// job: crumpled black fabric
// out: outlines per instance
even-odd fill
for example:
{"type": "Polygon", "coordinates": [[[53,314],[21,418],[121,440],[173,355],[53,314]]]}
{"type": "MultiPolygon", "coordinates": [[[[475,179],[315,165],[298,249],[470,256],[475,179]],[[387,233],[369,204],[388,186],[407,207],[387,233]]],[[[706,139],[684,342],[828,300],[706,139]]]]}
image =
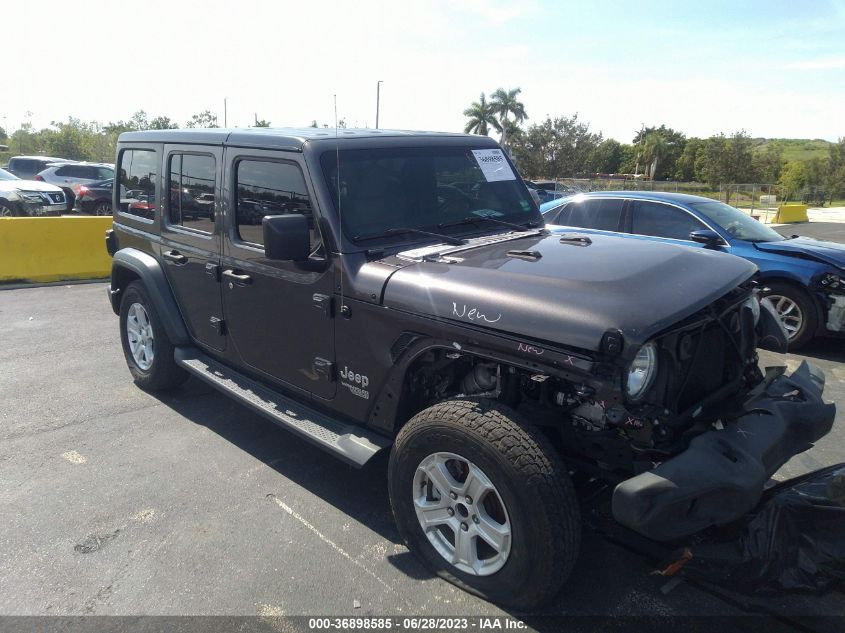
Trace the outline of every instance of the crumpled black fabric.
{"type": "Polygon", "coordinates": [[[710,581],[728,584],[751,593],[790,591],[823,591],[835,584],[845,582],[845,464],[839,464],[781,483],[767,491],[761,503],[748,518],[736,541],[723,543],[701,543],[692,547],[693,557],[684,570],[710,581]]]}

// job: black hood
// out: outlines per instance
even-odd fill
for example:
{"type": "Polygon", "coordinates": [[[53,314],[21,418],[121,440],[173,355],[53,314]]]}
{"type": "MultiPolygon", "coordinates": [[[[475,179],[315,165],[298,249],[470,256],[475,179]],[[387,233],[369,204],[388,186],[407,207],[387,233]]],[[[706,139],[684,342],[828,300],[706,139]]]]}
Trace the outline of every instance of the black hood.
{"type": "MultiPolygon", "coordinates": [[[[752,276],[757,268],[745,259],[708,250],[619,237],[589,234],[590,244],[582,246],[561,243],[561,235],[534,235],[473,247],[437,247],[441,257],[409,264],[391,275],[382,298],[386,306],[498,330],[536,340],[553,342],[589,350],[598,350],[603,334],[609,330],[621,330],[628,345],[639,346],[657,333],[703,308],[752,276]]],[[[405,259],[414,252],[400,253],[393,261],[405,259]]]]}

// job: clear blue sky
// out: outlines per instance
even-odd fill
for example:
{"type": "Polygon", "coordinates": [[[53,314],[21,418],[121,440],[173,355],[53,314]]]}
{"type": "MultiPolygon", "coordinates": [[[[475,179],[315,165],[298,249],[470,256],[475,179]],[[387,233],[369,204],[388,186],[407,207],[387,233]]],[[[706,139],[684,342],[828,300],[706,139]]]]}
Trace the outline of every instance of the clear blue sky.
{"type": "Polygon", "coordinates": [[[542,2],[538,0],[436,0],[416,2],[261,0],[188,2],[181,0],[146,0],[135,5],[76,0],[71,39],[38,36],[31,26],[69,17],[64,4],[55,0],[12,4],[3,8],[5,63],[0,125],[14,130],[26,119],[39,127],[70,116],[105,122],[128,118],[138,109],[169,116],[182,124],[193,114],[209,108],[223,119],[223,98],[227,96],[229,125],[248,126],[256,113],[277,126],[333,122],[333,95],[337,94],[339,115],[351,125],[374,125],[376,81],[382,79],[381,126],[458,131],[465,123],[461,111],[483,91],[520,86],[530,121],[576,113],[595,130],[627,143],[640,125],[667,125],[696,136],[746,129],[753,136],[836,139],[845,133],[845,0],[763,1],[656,1],[542,2]]]}

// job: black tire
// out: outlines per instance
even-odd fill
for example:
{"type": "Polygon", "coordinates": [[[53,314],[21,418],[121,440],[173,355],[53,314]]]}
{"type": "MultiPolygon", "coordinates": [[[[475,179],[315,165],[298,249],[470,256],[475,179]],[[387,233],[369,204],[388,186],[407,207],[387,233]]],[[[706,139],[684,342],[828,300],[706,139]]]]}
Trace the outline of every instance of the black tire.
{"type": "Polygon", "coordinates": [[[140,388],[150,391],[160,391],[174,388],[182,384],[188,377],[187,372],[177,365],[174,359],[174,348],[142,283],[137,281],[129,284],[123,293],[120,306],[120,329],[121,341],[126,361],[134,381],[140,388]],[[132,355],[127,332],[127,320],[130,307],[136,303],[141,304],[148,316],[153,331],[154,351],[151,367],[145,369],[141,367],[132,355]]]}
{"type": "Polygon", "coordinates": [[[112,204],[110,200],[100,200],[95,203],[93,210],[93,214],[96,216],[107,216],[112,215],[112,204]]]}
{"type": "Polygon", "coordinates": [[[20,215],[15,209],[14,205],[4,200],[0,200],[0,217],[16,217],[20,215]]]}
{"type": "Polygon", "coordinates": [[[569,476],[560,458],[545,436],[514,411],[495,401],[464,399],[439,403],[418,413],[401,429],[391,452],[388,471],[391,507],[400,533],[411,551],[415,552],[434,573],[467,591],[498,604],[522,610],[534,609],[556,596],[575,564],[580,544],[581,529],[579,505],[569,476]],[[493,484],[504,503],[512,530],[509,556],[502,567],[490,575],[473,575],[459,569],[440,555],[425,534],[417,518],[413,499],[415,473],[422,461],[436,452],[456,453],[480,468],[493,484]]]}
{"type": "Polygon", "coordinates": [[[800,348],[808,343],[815,335],[818,325],[818,314],[815,304],[809,294],[803,289],[796,285],[786,282],[773,281],[764,283],[764,297],[775,296],[784,297],[792,301],[801,313],[801,326],[788,338],[788,350],[792,351],[800,348]]]}

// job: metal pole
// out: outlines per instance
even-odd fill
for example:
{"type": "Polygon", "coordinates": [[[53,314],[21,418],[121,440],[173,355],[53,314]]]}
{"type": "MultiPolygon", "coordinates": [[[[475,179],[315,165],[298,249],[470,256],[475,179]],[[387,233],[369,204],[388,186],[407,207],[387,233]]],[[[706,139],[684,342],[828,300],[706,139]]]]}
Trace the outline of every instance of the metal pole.
{"type": "Polygon", "coordinates": [[[380,97],[380,84],[384,82],[381,80],[377,80],[377,103],[376,112],[375,129],[379,129],[379,119],[380,97]]]}

